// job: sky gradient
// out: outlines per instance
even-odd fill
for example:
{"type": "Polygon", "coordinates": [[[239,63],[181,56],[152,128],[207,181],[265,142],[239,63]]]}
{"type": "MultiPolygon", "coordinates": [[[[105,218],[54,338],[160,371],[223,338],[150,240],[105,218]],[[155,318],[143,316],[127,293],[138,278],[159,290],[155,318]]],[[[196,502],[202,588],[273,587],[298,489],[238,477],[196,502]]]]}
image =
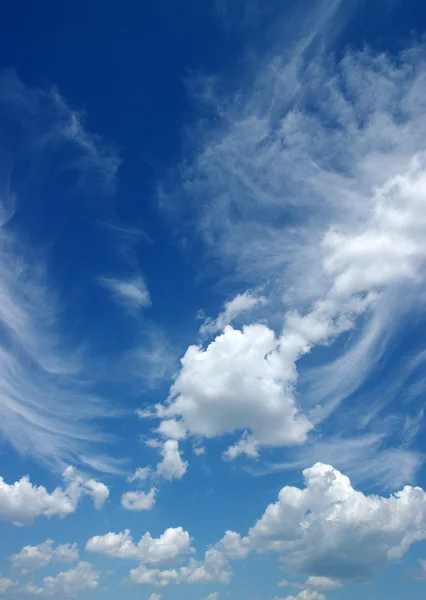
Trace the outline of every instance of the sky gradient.
{"type": "Polygon", "coordinates": [[[3,7],[0,34],[0,597],[156,600],[286,600],[423,599],[426,591],[426,486],[424,420],[426,381],[426,8],[414,0],[267,0],[53,1],[18,0],[3,7]]]}

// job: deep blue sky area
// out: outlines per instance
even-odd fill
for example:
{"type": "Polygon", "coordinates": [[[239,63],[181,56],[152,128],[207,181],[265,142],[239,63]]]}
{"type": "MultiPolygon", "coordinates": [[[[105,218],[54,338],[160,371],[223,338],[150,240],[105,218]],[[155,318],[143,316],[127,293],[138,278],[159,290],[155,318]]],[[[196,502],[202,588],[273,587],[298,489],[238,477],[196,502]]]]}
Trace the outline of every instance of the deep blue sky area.
{"type": "Polygon", "coordinates": [[[426,348],[426,4],[415,0],[120,0],[15,0],[0,7],[0,597],[159,600],[282,600],[423,599],[426,591],[426,472],[425,468],[426,348]]]}

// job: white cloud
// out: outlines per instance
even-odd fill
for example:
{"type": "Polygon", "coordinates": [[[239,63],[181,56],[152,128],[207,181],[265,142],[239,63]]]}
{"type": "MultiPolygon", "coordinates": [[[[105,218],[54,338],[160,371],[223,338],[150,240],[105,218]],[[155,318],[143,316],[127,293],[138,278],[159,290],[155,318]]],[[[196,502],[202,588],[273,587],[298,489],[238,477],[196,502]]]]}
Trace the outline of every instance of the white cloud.
{"type": "Polygon", "coordinates": [[[312,576],[307,579],[306,586],[313,588],[324,590],[331,590],[339,588],[342,584],[337,580],[322,576],[312,576]]]}
{"type": "MultiPolygon", "coordinates": [[[[115,472],[119,470],[116,462],[100,454],[100,444],[109,439],[97,429],[96,420],[111,416],[108,407],[93,391],[92,374],[86,372],[85,358],[82,348],[70,346],[60,333],[62,329],[60,318],[63,307],[58,302],[58,291],[52,288],[46,266],[40,259],[40,248],[30,247],[29,238],[9,225],[15,210],[26,211],[25,197],[19,198],[11,187],[9,171],[28,172],[23,165],[37,161],[37,180],[43,179],[42,168],[44,152],[49,163],[49,175],[54,168],[72,170],[74,179],[83,179],[82,183],[92,181],[98,190],[111,191],[115,185],[119,160],[114,150],[106,147],[100,139],[85,130],[82,123],[82,115],[71,109],[55,90],[45,90],[26,87],[13,71],[1,71],[0,76],[0,100],[5,126],[13,125],[14,136],[5,136],[1,150],[2,160],[0,179],[2,194],[0,205],[0,284],[1,291],[0,322],[2,332],[0,347],[0,407],[1,413],[0,434],[16,451],[61,470],[69,463],[96,461],[101,470],[115,472]],[[59,157],[61,148],[64,152],[64,162],[59,157]],[[12,155],[16,163],[8,163],[12,155]]],[[[22,189],[32,189],[33,182],[23,179],[18,186],[22,189]]]]}
{"type": "MultiPolygon", "coordinates": [[[[362,396],[355,404],[354,419],[347,420],[341,402],[359,391],[379,359],[387,360],[386,349],[401,320],[425,293],[426,159],[424,153],[426,122],[423,99],[426,93],[426,45],[422,43],[393,56],[368,50],[347,50],[339,62],[325,50],[337,27],[333,19],[341,2],[313,2],[313,15],[300,27],[293,27],[265,56],[258,56],[256,66],[231,90],[229,81],[199,77],[191,90],[215,119],[200,119],[191,135],[191,156],[162,198],[169,192],[197,207],[197,226],[213,259],[224,262],[226,272],[256,289],[268,286],[268,295],[285,299],[267,307],[272,324],[285,323],[277,338],[277,348],[290,343],[289,334],[294,334],[294,317],[299,321],[297,332],[305,343],[280,372],[282,389],[292,389],[307,419],[318,428],[332,412],[337,412],[346,433],[355,429],[370,405],[362,396]],[[342,332],[358,331],[347,340],[344,353],[350,372],[343,368],[340,351],[328,353],[327,360],[308,382],[304,377],[308,369],[299,359],[317,345],[330,345],[342,332]],[[318,403],[316,389],[326,392],[318,403]],[[304,384],[301,393],[293,387],[304,384]],[[377,328],[371,337],[371,323],[377,328]]],[[[244,403],[249,394],[237,384],[238,400],[228,398],[226,409],[220,410],[222,372],[234,374],[233,356],[218,335],[226,366],[213,358],[213,347],[189,347],[163,416],[181,418],[188,430],[218,437],[223,429],[202,424],[210,395],[221,416],[244,403]],[[200,388],[205,377],[208,393],[200,388]],[[216,386],[216,362],[220,371],[216,386]]],[[[370,430],[384,432],[379,411],[370,421],[370,430]]],[[[260,442],[250,423],[239,422],[235,430],[248,430],[260,442]]],[[[396,443],[389,426],[387,445],[396,443]]],[[[262,403],[267,406],[271,397],[263,392],[262,403]]],[[[265,357],[261,353],[252,361],[261,364],[265,357]]],[[[411,476],[422,459],[412,462],[411,476]]],[[[396,465],[388,477],[400,476],[396,465]]],[[[397,400],[393,409],[404,413],[397,400]]],[[[219,418],[207,412],[214,425],[219,418]]]]}
{"type": "Polygon", "coordinates": [[[305,489],[287,486],[280,491],[278,501],[268,506],[263,515],[251,529],[246,537],[241,538],[230,531],[218,545],[225,553],[227,545],[230,557],[243,558],[251,549],[261,553],[274,552],[281,554],[286,568],[310,574],[309,582],[319,588],[336,587],[338,581],[364,581],[373,577],[391,564],[400,560],[413,543],[426,539],[426,494],[422,489],[407,486],[387,498],[380,496],[367,496],[353,488],[349,479],[331,466],[318,463],[303,472],[306,485],[305,489]]]}
{"type": "Polygon", "coordinates": [[[61,572],[55,577],[45,577],[43,580],[43,586],[34,592],[38,595],[53,596],[57,597],[66,596],[75,596],[87,590],[93,590],[98,588],[99,578],[99,573],[93,570],[93,566],[89,563],[85,562],[80,562],[75,568],[67,571],[61,572]]]}
{"type": "Polygon", "coordinates": [[[151,488],[150,492],[135,491],[125,492],[122,496],[121,501],[123,508],[134,511],[151,510],[155,504],[156,499],[155,497],[157,492],[156,488],[151,488]]]}
{"type": "Polygon", "coordinates": [[[155,569],[146,567],[143,563],[136,568],[130,571],[130,578],[133,583],[138,584],[146,584],[164,587],[170,584],[176,584],[184,582],[190,584],[196,584],[216,582],[229,583],[231,574],[227,567],[227,559],[217,548],[211,548],[206,551],[203,561],[191,558],[187,565],[183,566],[178,569],[164,570],[155,569]]]}
{"type": "Polygon", "coordinates": [[[227,558],[239,560],[246,558],[252,549],[251,541],[247,538],[242,538],[238,533],[228,530],[220,541],[217,546],[227,558]]]}
{"type": "Polygon", "coordinates": [[[173,385],[166,406],[157,405],[158,416],[165,418],[180,417],[186,429],[195,435],[213,437],[236,431],[250,430],[258,443],[265,445],[290,445],[304,442],[312,425],[296,408],[290,383],[295,379],[294,361],[306,343],[297,332],[291,333],[281,346],[273,331],[263,325],[244,326],[242,332],[229,326],[204,350],[197,346],[190,346],[182,360],[182,368],[173,385]],[[283,383],[287,377],[288,384],[283,383]]]}
{"type": "Polygon", "coordinates": [[[322,594],[314,590],[305,589],[301,591],[295,596],[289,595],[284,598],[277,598],[276,596],[274,600],[326,600],[326,597],[322,594]]]}
{"type": "Polygon", "coordinates": [[[53,540],[46,540],[45,542],[36,546],[26,546],[18,553],[12,555],[10,559],[15,569],[19,569],[24,575],[38,570],[52,563],[65,563],[78,561],[79,556],[78,551],[77,544],[61,544],[53,548],[53,540]]]}
{"type": "Polygon", "coordinates": [[[127,481],[130,483],[137,481],[141,481],[142,482],[147,480],[151,475],[152,470],[150,466],[146,466],[148,467],[138,467],[132,475],[127,478],[127,481]]]}
{"type": "Polygon", "coordinates": [[[237,317],[243,313],[251,311],[255,307],[259,305],[264,305],[267,301],[265,297],[253,295],[250,291],[246,291],[245,293],[239,294],[230,301],[226,302],[224,306],[224,309],[215,320],[207,319],[200,328],[200,332],[203,334],[211,334],[224,329],[226,325],[231,324],[237,317]]]}
{"type": "Polygon", "coordinates": [[[68,467],[63,474],[67,486],[63,488],[58,487],[50,493],[42,486],[33,486],[28,476],[24,476],[13,484],[7,484],[0,476],[0,519],[9,520],[20,525],[32,522],[36,517],[43,515],[48,517],[57,515],[63,518],[76,510],[81,496],[88,495],[92,497],[96,508],[100,508],[109,496],[109,490],[105,485],[95,480],[86,480],[82,477],[77,475],[73,467],[68,467]]]}
{"type": "Polygon", "coordinates": [[[149,600],[161,600],[161,595],[159,594],[154,593],[150,595],[149,600]]]}
{"type": "Polygon", "coordinates": [[[104,277],[99,279],[100,283],[106,287],[112,294],[117,303],[120,304],[130,311],[134,311],[151,306],[151,299],[146,284],[142,277],[138,276],[131,279],[119,279],[104,277]]]}
{"type": "Polygon", "coordinates": [[[16,584],[11,580],[7,578],[4,578],[0,577],[0,594],[6,594],[9,592],[14,588],[16,584]]]}
{"type": "Polygon", "coordinates": [[[155,567],[169,562],[187,554],[192,552],[190,535],[180,527],[176,528],[167,528],[159,538],[153,538],[150,533],[146,533],[137,544],[134,543],[129,530],[126,530],[122,533],[116,534],[111,532],[103,536],[95,536],[88,540],[86,547],[86,551],[94,553],[101,554],[115,558],[136,560],[150,567],[155,567]]]}
{"type": "Polygon", "coordinates": [[[161,422],[159,428],[158,426],[157,432],[167,438],[178,440],[183,440],[186,436],[186,429],[183,423],[174,419],[168,419],[161,422]]]}
{"type": "Polygon", "coordinates": [[[182,460],[181,453],[180,453],[177,440],[168,440],[164,442],[161,452],[163,459],[157,466],[157,470],[156,471],[157,475],[167,480],[178,479],[182,478],[187,470],[188,463],[182,460]]]}
{"type": "Polygon", "coordinates": [[[223,454],[223,458],[226,460],[235,460],[239,455],[244,455],[250,458],[256,458],[259,456],[258,447],[258,443],[246,432],[239,441],[235,444],[229,447],[223,454]]]}
{"type": "Polygon", "coordinates": [[[202,600],[218,600],[219,595],[218,592],[214,592],[212,593],[211,593],[202,600]]]}
{"type": "Polygon", "coordinates": [[[204,560],[201,561],[191,558],[187,566],[181,567],[179,572],[181,580],[187,583],[205,583],[218,582],[228,584],[231,574],[227,567],[227,560],[223,553],[218,548],[209,548],[205,553],[204,560]]]}

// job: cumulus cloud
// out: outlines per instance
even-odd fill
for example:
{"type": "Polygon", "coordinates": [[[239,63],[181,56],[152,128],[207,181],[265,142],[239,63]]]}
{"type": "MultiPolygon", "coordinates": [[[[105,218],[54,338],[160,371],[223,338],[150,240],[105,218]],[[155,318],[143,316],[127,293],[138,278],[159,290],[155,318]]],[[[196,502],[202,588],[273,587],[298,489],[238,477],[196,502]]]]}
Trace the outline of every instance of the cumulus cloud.
{"type": "Polygon", "coordinates": [[[103,536],[97,536],[90,538],[86,545],[86,551],[94,553],[101,554],[115,558],[136,560],[149,567],[155,567],[169,562],[187,554],[192,552],[190,535],[180,527],[176,528],[169,528],[158,538],[153,538],[150,533],[146,533],[135,545],[129,530],[123,532],[118,534],[111,532],[103,536]]]}
{"type": "Polygon", "coordinates": [[[247,291],[242,294],[238,294],[235,298],[225,303],[223,310],[214,321],[209,317],[200,328],[200,333],[205,334],[211,334],[224,329],[226,325],[230,324],[241,314],[249,312],[258,305],[264,305],[267,301],[265,297],[253,295],[250,291],[247,291]]]}
{"type": "Polygon", "coordinates": [[[92,497],[95,507],[99,509],[109,497],[109,490],[104,484],[95,480],[85,480],[82,476],[78,475],[73,467],[69,467],[63,472],[63,477],[66,484],[65,488],[57,487],[50,493],[42,486],[36,486],[32,484],[29,477],[25,476],[12,484],[7,484],[0,476],[0,519],[8,520],[20,525],[32,522],[37,517],[43,515],[49,517],[57,514],[62,518],[74,512],[77,508],[80,498],[85,495],[92,497]]]}
{"type": "Polygon", "coordinates": [[[177,440],[170,439],[164,442],[163,447],[161,450],[162,460],[157,466],[156,474],[161,477],[167,480],[177,479],[181,479],[187,470],[188,463],[182,459],[177,440]]]}
{"type": "Polygon", "coordinates": [[[136,584],[146,584],[164,587],[168,585],[181,583],[196,584],[217,582],[224,583],[229,583],[231,574],[227,567],[227,559],[217,548],[211,548],[206,551],[203,561],[191,558],[187,565],[183,566],[178,569],[164,570],[149,568],[143,564],[130,571],[130,580],[136,584]]]}
{"type": "Polygon", "coordinates": [[[113,297],[117,303],[123,306],[131,312],[151,306],[151,300],[149,292],[145,282],[142,277],[138,276],[131,279],[120,279],[104,277],[99,279],[100,283],[108,289],[112,293],[113,297]]]}
{"type": "Polygon", "coordinates": [[[70,570],[61,572],[55,577],[48,576],[43,579],[43,584],[41,588],[33,588],[33,586],[27,588],[27,593],[33,593],[37,595],[58,597],[65,596],[75,596],[87,590],[94,590],[98,588],[99,580],[99,572],[95,571],[90,563],[84,562],[80,562],[75,568],[70,570]]]}
{"type": "Polygon", "coordinates": [[[421,488],[408,486],[388,497],[372,495],[368,496],[353,488],[349,479],[331,466],[319,463],[304,471],[305,489],[288,486],[281,489],[277,502],[268,506],[263,515],[251,529],[246,537],[241,537],[234,532],[227,532],[218,547],[231,558],[243,558],[252,550],[262,553],[272,552],[281,554],[285,568],[309,574],[308,585],[322,589],[331,589],[346,581],[364,581],[372,578],[385,568],[401,559],[413,543],[426,539],[426,494],[421,488]]]}
{"type": "Polygon", "coordinates": [[[135,491],[125,492],[122,496],[121,501],[123,508],[134,511],[151,510],[155,504],[155,497],[157,492],[156,488],[151,488],[150,492],[135,491]]]}
{"type": "Polygon", "coordinates": [[[188,431],[197,436],[214,437],[240,430],[250,430],[257,443],[267,445],[290,445],[304,442],[312,426],[308,419],[297,410],[290,386],[281,384],[284,378],[294,379],[293,355],[298,355],[301,342],[295,332],[290,338],[286,350],[288,357],[282,356],[280,344],[273,331],[263,325],[244,326],[242,332],[229,326],[204,350],[197,346],[190,346],[182,360],[182,368],[173,385],[166,405],[157,405],[158,415],[163,418],[180,418],[188,431]]]}
{"type": "Polygon", "coordinates": [[[18,553],[13,554],[10,559],[14,568],[19,570],[25,575],[36,571],[52,563],[61,563],[74,562],[78,561],[79,556],[78,551],[77,544],[61,544],[55,547],[52,540],[47,540],[41,544],[34,546],[27,545],[18,553]]]}
{"type": "MultiPolygon", "coordinates": [[[[256,422],[263,423],[268,407],[285,405],[271,400],[270,389],[278,385],[299,419],[298,435],[287,435],[288,443],[302,443],[313,424],[319,429],[332,412],[346,432],[361,424],[371,406],[360,397],[350,424],[340,403],[358,392],[380,359],[384,365],[391,335],[398,330],[401,314],[408,314],[425,292],[425,190],[426,164],[423,141],[426,135],[425,98],[426,47],[423,42],[393,56],[368,50],[344,50],[338,63],[326,47],[338,29],[335,19],[341,2],[313,2],[310,16],[302,27],[291,27],[272,50],[257,58],[253,69],[231,90],[229,81],[199,77],[191,88],[212,119],[201,119],[191,137],[191,155],[175,181],[165,183],[161,206],[170,208],[169,196],[185,197],[190,207],[197,206],[195,223],[213,259],[224,263],[227,272],[256,290],[268,284],[283,301],[267,308],[277,336],[265,352],[255,352],[252,342],[243,346],[241,340],[248,337],[247,328],[237,334],[226,328],[208,347],[190,346],[182,361],[182,366],[160,418],[180,418],[189,432],[207,437],[248,430],[262,446],[262,441],[251,423],[241,417],[232,422],[233,412],[252,414],[251,392],[242,388],[240,378],[255,387],[263,409],[256,411],[256,422]],[[328,345],[354,329],[342,352],[330,352],[311,379],[303,357],[316,347],[328,345]],[[268,377],[258,373],[271,354],[284,364],[268,377]],[[237,390],[236,397],[224,397],[222,382],[237,390]],[[250,380],[253,371],[266,388],[250,380]],[[222,425],[231,414],[229,429],[222,425]],[[285,323],[279,332],[276,323],[285,323]],[[243,358],[233,358],[240,350],[243,358]]],[[[370,429],[384,430],[379,410],[369,423],[370,429]]],[[[226,310],[206,326],[224,325],[226,310]]],[[[388,425],[388,444],[396,444],[394,433],[388,425]]],[[[291,421],[279,431],[294,432],[291,421]]],[[[414,459],[408,477],[412,476],[417,464],[414,459]]],[[[396,398],[395,413],[402,413],[396,398]]],[[[274,440],[274,426],[269,429],[274,440]]],[[[398,475],[397,465],[391,472],[398,475]]]]}
{"type": "Polygon", "coordinates": [[[154,593],[150,595],[149,600],[161,600],[161,595],[156,593],[154,593]]]}
{"type": "Polygon", "coordinates": [[[218,600],[219,595],[218,592],[213,592],[204,598],[203,600],[218,600]]]}

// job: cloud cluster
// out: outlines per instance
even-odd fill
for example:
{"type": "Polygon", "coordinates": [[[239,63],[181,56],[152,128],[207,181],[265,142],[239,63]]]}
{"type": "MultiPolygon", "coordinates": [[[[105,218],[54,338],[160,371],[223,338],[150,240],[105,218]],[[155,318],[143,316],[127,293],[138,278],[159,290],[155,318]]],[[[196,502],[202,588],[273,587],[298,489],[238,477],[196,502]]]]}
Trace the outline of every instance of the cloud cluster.
{"type": "Polygon", "coordinates": [[[24,576],[45,567],[51,563],[64,563],[77,561],[79,557],[77,544],[60,544],[54,548],[52,540],[48,540],[36,546],[27,545],[20,552],[12,555],[10,559],[14,568],[19,570],[24,576]]]}
{"type": "Polygon", "coordinates": [[[122,533],[109,533],[103,536],[97,536],[90,538],[86,545],[86,551],[98,554],[101,554],[115,558],[135,560],[151,567],[155,567],[167,563],[187,554],[192,552],[190,535],[180,527],[166,529],[164,533],[158,538],[153,538],[150,533],[146,533],[136,545],[133,540],[129,530],[126,530],[122,533]]]}
{"type": "Polygon", "coordinates": [[[331,466],[319,463],[303,472],[305,483],[305,489],[288,486],[281,489],[277,502],[269,505],[262,516],[243,538],[234,532],[227,532],[217,547],[230,558],[242,559],[252,551],[263,553],[280,553],[286,569],[309,574],[308,585],[323,590],[332,589],[347,581],[364,581],[372,578],[385,568],[401,559],[413,543],[426,539],[426,493],[420,488],[406,486],[400,491],[388,497],[365,495],[353,488],[349,479],[331,466]]]}
{"type": "Polygon", "coordinates": [[[75,511],[82,496],[90,496],[93,500],[96,509],[101,508],[109,496],[109,491],[106,485],[93,479],[88,480],[77,474],[73,467],[67,467],[63,474],[64,481],[66,485],[64,488],[58,487],[51,492],[47,491],[45,487],[33,485],[27,475],[12,484],[7,484],[0,476],[0,519],[12,521],[13,523],[21,525],[29,523],[39,516],[43,515],[49,517],[57,514],[62,518],[75,511]]]}
{"type": "MultiPolygon", "coordinates": [[[[340,404],[359,391],[381,359],[385,364],[389,342],[401,322],[400,316],[414,308],[425,293],[426,158],[424,152],[426,121],[423,101],[426,91],[426,45],[420,42],[393,57],[368,50],[344,50],[338,63],[327,47],[341,3],[315,2],[309,28],[299,39],[299,26],[256,62],[235,90],[219,78],[198,78],[191,89],[212,119],[200,120],[191,139],[191,156],[162,195],[162,207],[170,208],[167,195],[186,198],[189,208],[196,208],[194,222],[213,260],[223,262],[227,273],[254,289],[270,286],[279,301],[269,305],[270,326],[258,324],[238,330],[230,327],[234,309],[250,307],[248,291],[226,306],[217,319],[206,321],[207,333],[221,332],[209,345],[189,347],[167,401],[157,409],[158,418],[180,422],[190,435],[210,437],[248,432],[254,444],[288,445],[303,444],[315,425],[317,429],[333,414],[346,435],[366,429],[380,431],[391,445],[397,442],[391,426],[384,432],[380,412],[396,397],[392,394],[374,413],[362,397],[352,410],[354,419],[348,424],[340,404]],[[343,351],[327,353],[327,364],[322,363],[310,377],[302,359],[318,346],[329,346],[346,333],[343,351]]],[[[419,455],[394,447],[395,466],[386,478],[399,477],[400,463],[410,461],[403,479],[410,479],[422,460],[419,455]]],[[[229,459],[242,454],[247,444],[238,440],[224,456],[229,459]]],[[[381,458],[373,451],[369,456],[376,471],[381,458]]],[[[407,361],[400,359],[400,372],[408,370],[407,361]]],[[[404,418],[396,402],[394,418],[404,418]]],[[[256,445],[251,445],[250,454],[256,456],[256,445]]]]}

